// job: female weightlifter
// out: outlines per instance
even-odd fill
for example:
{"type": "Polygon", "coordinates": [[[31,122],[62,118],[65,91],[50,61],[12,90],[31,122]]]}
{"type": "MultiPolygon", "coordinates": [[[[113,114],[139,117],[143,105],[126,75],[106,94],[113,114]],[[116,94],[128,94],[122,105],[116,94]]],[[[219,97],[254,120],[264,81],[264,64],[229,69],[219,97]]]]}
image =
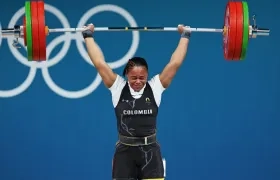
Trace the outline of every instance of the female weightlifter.
{"type": "Polygon", "coordinates": [[[123,77],[113,72],[111,68],[107,64],[104,59],[102,52],[98,47],[93,38],[94,28],[94,24],[89,24],[82,33],[84,38],[89,57],[102,78],[105,85],[110,91],[112,96],[112,102],[114,107],[117,120],[119,139],[116,145],[113,162],[112,176],[113,180],[136,180],[145,179],[164,180],[164,170],[160,148],[159,144],[156,138],[156,123],[158,111],[161,100],[161,96],[165,89],[169,86],[177,71],[185,59],[190,37],[192,33],[181,25],[178,26],[178,31],[181,36],[177,47],[172,55],[170,60],[161,73],[154,76],[148,81],[148,65],[145,59],[141,57],[134,57],[128,60],[123,72],[123,77]]]}

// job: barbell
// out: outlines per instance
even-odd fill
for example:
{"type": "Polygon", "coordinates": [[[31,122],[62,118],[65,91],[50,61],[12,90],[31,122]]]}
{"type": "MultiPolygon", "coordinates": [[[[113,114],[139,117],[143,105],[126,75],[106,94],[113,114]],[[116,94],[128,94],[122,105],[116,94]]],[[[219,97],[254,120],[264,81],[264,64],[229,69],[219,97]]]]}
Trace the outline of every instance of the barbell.
{"type": "MultiPolygon", "coordinates": [[[[269,36],[270,30],[265,28],[257,28],[255,15],[253,17],[253,25],[250,25],[249,10],[247,2],[243,1],[228,1],[225,10],[223,28],[219,29],[209,28],[196,28],[184,27],[189,29],[193,32],[211,32],[222,33],[223,39],[223,55],[226,60],[245,60],[248,44],[250,38],[255,38],[258,36],[269,36]]],[[[23,18],[23,25],[16,25],[12,28],[4,28],[2,29],[0,24],[0,44],[1,44],[3,36],[12,36],[15,38],[13,43],[14,47],[17,47],[19,37],[24,39],[24,44],[27,48],[27,59],[30,61],[46,61],[46,39],[49,33],[58,32],[80,32],[84,30],[84,28],[62,28],[50,29],[45,22],[45,10],[43,1],[25,1],[25,15],[23,18]]],[[[95,27],[95,31],[177,31],[177,27],[95,27]]]]}

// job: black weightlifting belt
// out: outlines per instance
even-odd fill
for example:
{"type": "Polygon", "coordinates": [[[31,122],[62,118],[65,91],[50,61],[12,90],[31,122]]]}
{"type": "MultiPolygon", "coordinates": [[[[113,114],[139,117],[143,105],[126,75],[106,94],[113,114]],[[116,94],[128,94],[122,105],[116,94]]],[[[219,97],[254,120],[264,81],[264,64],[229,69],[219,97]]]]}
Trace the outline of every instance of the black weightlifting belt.
{"type": "Polygon", "coordinates": [[[119,142],[125,145],[132,146],[139,146],[152,144],[156,142],[156,134],[150,135],[151,136],[141,137],[130,137],[124,136],[119,134],[119,142]]]}

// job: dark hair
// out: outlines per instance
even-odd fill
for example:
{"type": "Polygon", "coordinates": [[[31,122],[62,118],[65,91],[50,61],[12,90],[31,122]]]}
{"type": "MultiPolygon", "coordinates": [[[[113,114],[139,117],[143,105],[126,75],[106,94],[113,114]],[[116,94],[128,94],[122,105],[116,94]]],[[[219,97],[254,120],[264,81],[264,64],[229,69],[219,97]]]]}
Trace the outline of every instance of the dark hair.
{"type": "Polygon", "coordinates": [[[146,67],[146,68],[148,72],[148,65],[145,59],[141,57],[134,57],[130,59],[129,60],[126,65],[123,71],[123,76],[125,76],[130,68],[133,68],[135,66],[142,66],[146,67]]]}

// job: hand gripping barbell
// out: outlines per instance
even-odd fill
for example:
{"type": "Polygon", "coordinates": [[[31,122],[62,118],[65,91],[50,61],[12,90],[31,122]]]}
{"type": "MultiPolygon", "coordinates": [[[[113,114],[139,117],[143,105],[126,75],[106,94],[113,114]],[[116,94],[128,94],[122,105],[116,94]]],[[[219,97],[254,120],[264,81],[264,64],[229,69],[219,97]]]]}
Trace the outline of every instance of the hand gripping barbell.
{"type": "MultiPolygon", "coordinates": [[[[253,18],[253,25],[250,25],[248,3],[243,1],[238,2],[234,1],[229,1],[226,6],[224,18],[224,25],[222,29],[204,28],[189,28],[193,32],[215,32],[222,33],[223,37],[223,52],[225,60],[244,60],[246,55],[249,38],[255,38],[258,36],[269,36],[270,30],[263,28],[258,28],[256,25],[256,20],[254,15],[253,18]]],[[[44,1],[25,1],[25,15],[23,19],[23,26],[15,25],[14,28],[3,28],[2,30],[0,24],[0,44],[1,42],[2,36],[14,36],[14,47],[17,47],[19,37],[24,39],[24,45],[27,46],[27,59],[30,61],[46,61],[46,38],[50,32],[80,32],[84,30],[84,28],[64,28],[50,29],[45,24],[45,18],[44,1]]],[[[95,31],[177,31],[177,27],[95,27],[95,31]]]]}

